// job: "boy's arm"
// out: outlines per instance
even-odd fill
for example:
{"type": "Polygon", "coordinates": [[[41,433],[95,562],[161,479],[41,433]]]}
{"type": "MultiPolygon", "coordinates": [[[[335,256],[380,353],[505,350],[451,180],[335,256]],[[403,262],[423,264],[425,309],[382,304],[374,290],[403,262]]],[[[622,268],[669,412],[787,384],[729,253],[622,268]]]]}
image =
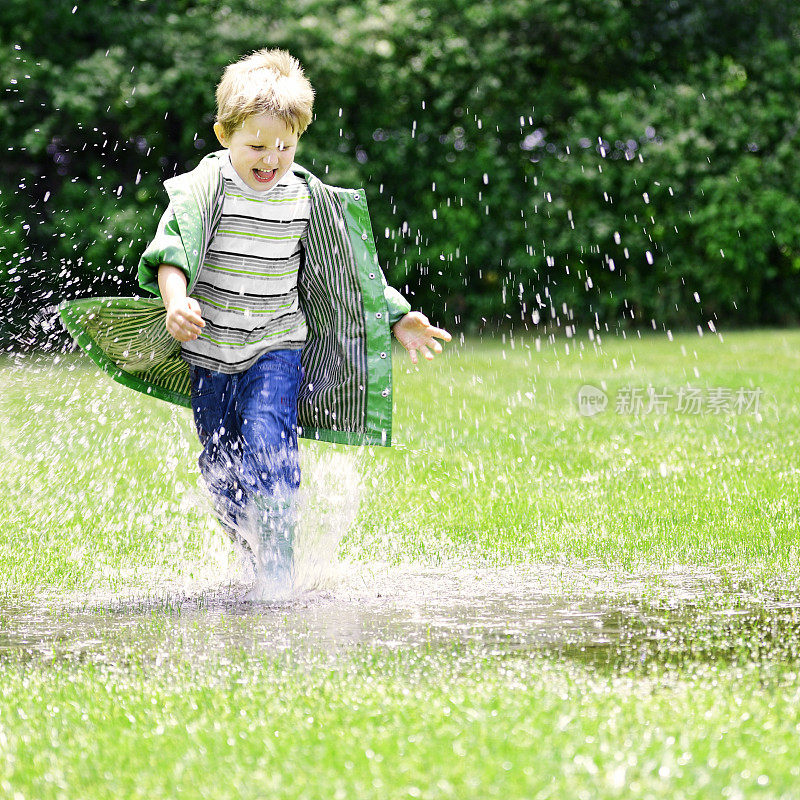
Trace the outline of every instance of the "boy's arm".
{"type": "Polygon", "coordinates": [[[384,296],[388,306],[389,322],[390,328],[394,325],[411,310],[411,306],[407,299],[400,294],[397,290],[392,287],[387,285],[384,278],[384,296]]]}
{"type": "Polygon", "coordinates": [[[138,267],[138,281],[141,288],[157,296],[162,296],[159,280],[159,272],[162,265],[167,264],[179,268],[184,274],[188,283],[189,269],[186,254],[171,204],[161,217],[155,236],[141,256],[138,267]]]}
{"type": "Polygon", "coordinates": [[[181,269],[169,264],[162,264],[158,269],[157,276],[158,286],[167,312],[166,319],[166,327],[169,332],[177,341],[184,342],[197,339],[205,323],[201,315],[201,310],[198,301],[186,295],[187,285],[186,277],[181,269]]]}

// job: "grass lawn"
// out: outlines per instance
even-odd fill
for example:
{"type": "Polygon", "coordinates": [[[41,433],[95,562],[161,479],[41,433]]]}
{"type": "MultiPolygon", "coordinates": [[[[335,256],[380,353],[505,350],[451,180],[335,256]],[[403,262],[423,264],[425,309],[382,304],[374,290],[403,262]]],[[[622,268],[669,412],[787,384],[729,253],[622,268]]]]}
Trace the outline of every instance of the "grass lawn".
{"type": "MultiPolygon", "coordinates": [[[[0,795],[15,798],[504,798],[795,797],[800,779],[797,675],[800,649],[797,486],[799,330],[716,334],[548,340],[503,337],[455,343],[435,363],[415,369],[396,353],[395,447],[349,452],[356,471],[327,476],[326,492],[360,496],[360,511],[340,545],[344,558],[357,563],[483,571],[541,568],[555,597],[591,594],[610,608],[660,615],[669,622],[643,633],[620,627],[608,647],[508,647],[432,639],[428,644],[352,642],[337,649],[288,647],[283,654],[230,644],[192,656],[175,633],[176,603],[145,606],[124,646],[102,637],[80,654],[46,658],[10,640],[20,609],[45,604],[69,626],[72,612],[58,598],[95,598],[148,590],[150,581],[170,579],[178,587],[222,568],[228,553],[198,482],[191,414],[115,385],[81,356],[31,355],[0,363],[0,599],[0,795]],[[605,410],[590,417],[579,413],[578,392],[589,384],[608,398],[605,410]],[[691,593],[663,576],[692,575],[691,593]],[[138,643],[158,640],[157,656],[138,643]]],[[[303,455],[309,486],[337,447],[306,444],[303,455]]],[[[291,617],[287,607],[264,612],[291,617]]]]}

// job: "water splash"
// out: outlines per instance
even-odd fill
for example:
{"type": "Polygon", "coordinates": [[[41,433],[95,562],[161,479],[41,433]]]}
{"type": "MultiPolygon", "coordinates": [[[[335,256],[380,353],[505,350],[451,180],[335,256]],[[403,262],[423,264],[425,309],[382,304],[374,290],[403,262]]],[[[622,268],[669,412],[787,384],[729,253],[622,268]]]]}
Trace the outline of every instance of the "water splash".
{"type": "Polygon", "coordinates": [[[275,556],[259,540],[258,521],[250,519],[242,528],[243,543],[232,543],[235,560],[234,575],[250,587],[242,599],[252,602],[271,602],[298,599],[312,591],[332,587],[341,575],[338,554],[339,544],[357,516],[364,488],[365,471],[364,454],[359,451],[338,451],[329,447],[312,445],[301,449],[303,480],[297,498],[298,523],[294,539],[293,567],[285,580],[275,579],[275,556]],[[255,564],[252,554],[256,554],[255,564]]]}

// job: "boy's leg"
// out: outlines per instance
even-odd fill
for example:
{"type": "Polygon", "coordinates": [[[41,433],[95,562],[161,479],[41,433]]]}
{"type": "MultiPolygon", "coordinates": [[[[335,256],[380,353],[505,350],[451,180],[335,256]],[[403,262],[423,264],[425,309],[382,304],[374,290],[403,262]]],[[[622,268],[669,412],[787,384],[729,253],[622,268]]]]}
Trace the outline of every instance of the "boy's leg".
{"type": "Polygon", "coordinates": [[[212,496],[217,516],[224,530],[234,543],[242,545],[244,541],[238,531],[244,504],[244,492],[240,479],[242,472],[242,444],[235,407],[236,383],[238,376],[224,374],[193,366],[189,366],[192,391],[192,409],[197,432],[203,449],[198,460],[199,468],[212,496]]]}
{"type": "Polygon", "coordinates": [[[302,370],[299,350],[278,350],[266,353],[259,361],[243,374],[237,388],[236,405],[240,436],[242,441],[242,468],[241,483],[246,495],[245,500],[255,521],[264,570],[283,580],[291,570],[296,519],[295,499],[300,480],[300,473],[297,437],[297,401],[302,370]]]}

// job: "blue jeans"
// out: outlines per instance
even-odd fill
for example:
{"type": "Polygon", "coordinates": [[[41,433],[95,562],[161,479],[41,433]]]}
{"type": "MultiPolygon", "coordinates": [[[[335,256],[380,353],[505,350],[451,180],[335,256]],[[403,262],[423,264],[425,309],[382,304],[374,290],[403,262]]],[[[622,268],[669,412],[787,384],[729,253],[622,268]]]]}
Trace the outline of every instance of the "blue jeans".
{"type": "Polygon", "coordinates": [[[273,500],[291,508],[300,482],[300,473],[297,434],[297,401],[302,372],[299,349],[267,351],[253,366],[241,373],[225,374],[190,365],[190,372],[194,420],[203,450],[199,458],[200,471],[213,497],[217,514],[229,534],[236,531],[256,500],[269,504],[273,500]]]}

